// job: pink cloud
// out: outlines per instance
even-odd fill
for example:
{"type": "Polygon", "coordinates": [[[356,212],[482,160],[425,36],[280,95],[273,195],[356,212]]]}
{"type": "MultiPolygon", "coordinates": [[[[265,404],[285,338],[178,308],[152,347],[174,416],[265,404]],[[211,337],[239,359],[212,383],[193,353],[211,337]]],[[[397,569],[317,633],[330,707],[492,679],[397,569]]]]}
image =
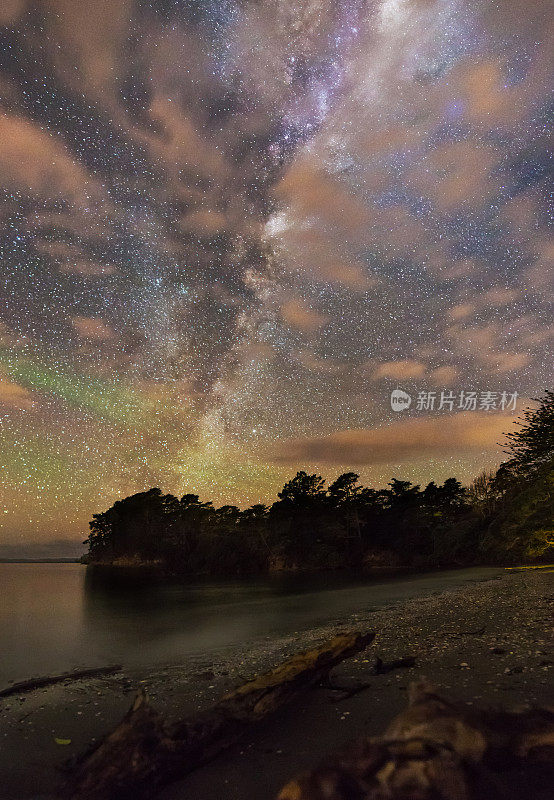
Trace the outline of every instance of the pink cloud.
{"type": "Polygon", "coordinates": [[[2,0],[2,4],[0,7],[0,25],[7,25],[5,26],[13,25],[25,8],[25,0],[2,0]]]}
{"type": "Polygon", "coordinates": [[[435,386],[440,386],[445,387],[450,386],[455,382],[458,377],[458,373],[457,369],[451,366],[446,366],[446,365],[437,368],[430,373],[430,378],[435,386]]]}
{"type": "Polygon", "coordinates": [[[401,380],[406,380],[420,377],[424,375],[426,371],[426,365],[417,361],[409,359],[382,363],[376,370],[373,375],[374,379],[385,378],[391,378],[401,380]]]}
{"type": "Polygon", "coordinates": [[[25,410],[31,409],[34,405],[32,397],[28,390],[18,384],[13,382],[0,374],[0,403],[14,409],[25,410]]]}
{"type": "Polygon", "coordinates": [[[485,357],[485,361],[491,370],[500,374],[512,373],[522,369],[528,365],[530,361],[530,357],[528,353],[514,352],[495,352],[485,357]]]}
{"type": "Polygon", "coordinates": [[[281,315],[284,321],[293,327],[306,332],[312,332],[324,325],[328,321],[327,317],[308,307],[303,301],[296,299],[291,299],[281,307],[281,315]]]}
{"type": "Polygon", "coordinates": [[[492,148],[469,140],[461,142],[448,143],[427,154],[409,171],[407,178],[410,184],[417,190],[422,192],[432,199],[440,211],[447,212],[468,204],[481,206],[499,190],[498,179],[493,178],[492,172],[500,157],[492,148]]]}
{"type": "Polygon", "coordinates": [[[188,232],[202,236],[212,236],[226,229],[229,225],[224,214],[208,209],[195,211],[183,217],[180,223],[180,227],[183,231],[188,232]]]}
{"type": "Polygon", "coordinates": [[[367,266],[346,249],[341,251],[336,241],[329,235],[305,221],[301,225],[293,224],[285,213],[271,219],[266,226],[266,233],[289,270],[304,275],[317,282],[328,282],[346,287],[354,291],[366,292],[377,284],[377,280],[369,271],[367,266]]]}
{"type": "Polygon", "coordinates": [[[72,319],[72,323],[75,329],[81,337],[88,339],[105,340],[113,339],[115,334],[112,328],[99,318],[92,318],[79,316],[72,319]]]}
{"type": "Polygon", "coordinates": [[[466,303],[462,304],[459,304],[449,309],[447,313],[450,319],[454,321],[460,320],[465,318],[469,316],[474,312],[475,308],[471,303],[466,303]]]}
{"type": "Polygon", "coordinates": [[[114,265],[104,264],[90,260],[82,250],[76,245],[64,242],[46,242],[38,242],[36,246],[38,251],[45,254],[58,263],[60,272],[67,274],[74,274],[88,277],[92,277],[112,274],[116,271],[114,265]]]}
{"type": "Polygon", "coordinates": [[[499,412],[461,412],[439,417],[409,418],[385,427],[373,429],[358,429],[339,431],[323,437],[310,437],[288,440],[281,444],[273,455],[274,461],[299,464],[324,462],[356,466],[409,461],[415,459],[449,457],[455,454],[494,451],[501,453],[497,443],[503,440],[503,433],[509,429],[513,415],[499,412]]]}
{"type": "Polygon", "coordinates": [[[0,114],[0,178],[4,184],[49,197],[61,194],[69,197],[76,202],[84,201],[88,194],[97,194],[97,187],[94,181],[90,179],[83,166],[74,159],[61,141],[46,133],[30,122],[18,117],[0,114]]]}

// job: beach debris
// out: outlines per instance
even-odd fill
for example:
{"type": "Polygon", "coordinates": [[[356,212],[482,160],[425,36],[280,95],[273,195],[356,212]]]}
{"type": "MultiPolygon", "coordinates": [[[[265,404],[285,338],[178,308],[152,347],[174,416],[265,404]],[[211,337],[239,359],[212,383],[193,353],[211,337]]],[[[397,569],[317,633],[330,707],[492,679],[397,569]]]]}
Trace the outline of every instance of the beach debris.
{"type": "Polygon", "coordinates": [[[554,710],[534,709],[517,712],[484,710],[462,703],[452,703],[437,695],[434,688],[425,681],[410,686],[410,705],[389,726],[381,738],[361,738],[341,752],[324,760],[315,770],[288,783],[279,794],[278,800],[426,800],[504,800],[509,797],[524,800],[546,800],[550,798],[554,777],[554,710]]]}
{"type": "Polygon", "coordinates": [[[236,742],[256,724],[280,707],[297,699],[304,691],[321,683],[332,668],[347,658],[365,649],[375,638],[374,631],[366,633],[344,631],[322,645],[295,655],[274,669],[249,681],[225,696],[210,708],[193,717],[171,725],[150,705],[145,691],[141,690],[120,724],[102,740],[73,764],[62,792],[63,796],[72,800],[120,800],[153,797],[159,787],[183,777],[236,742]]]}
{"type": "Polygon", "coordinates": [[[377,657],[370,671],[371,674],[376,675],[380,675],[387,674],[396,669],[409,668],[415,667],[416,661],[415,656],[409,656],[387,662],[384,662],[381,658],[377,657]]]}
{"type": "MultiPolygon", "coordinates": [[[[354,678],[345,677],[338,681],[333,677],[329,676],[324,684],[325,687],[331,689],[333,693],[333,699],[337,701],[341,701],[349,698],[371,687],[372,683],[360,681],[354,678]]],[[[413,668],[416,663],[415,657],[410,656],[387,662],[384,662],[380,657],[376,657],[368,672],[372,676],[387,674],[396,669],[405,668],[413,668]]]]}
{"type": "Polygon", "coordinates": [[[460,636],[480,636],[484,634],[486,630],[486,629],[485,625],[477,629],[471,630],[460,631],[460,636]]]}
{"type": "Polygon", "coordinates": [[[72,741],[70,738],[64,738],[54,737],[54,740],[57,745],[64,745],[62,746],[70,745],[72,741]]]}
{"type": "Polygon", "coordinates": [[[360,681],[354,678],[350,678],[346,677],[339,681],[331,678],[327,681],[323,683],[323,686],[331,690],[330,698],[334,701],[341,701],[349,698],[371,687],[371,683],[360,681]]]}
{"type": "MultiPolygon", "coordinates": [[[[36,689],[62,682],[112,674],[122,670],[122,665],[112,665],[103,667],[75,670],[55,675],[36,678],[14,684],[0,691],[0,697],[6,697],[23,692],[30,692],[36,689]]],[[[24,698],[19,699],[24,701],[24,698]]]]}

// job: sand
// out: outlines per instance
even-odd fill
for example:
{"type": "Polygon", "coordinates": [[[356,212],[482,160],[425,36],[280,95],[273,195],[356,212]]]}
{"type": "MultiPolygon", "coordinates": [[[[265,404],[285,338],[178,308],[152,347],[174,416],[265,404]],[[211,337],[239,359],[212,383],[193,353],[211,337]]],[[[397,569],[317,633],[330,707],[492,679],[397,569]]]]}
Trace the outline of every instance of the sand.
{"type": "Polygon", "coordinates": [[[185,663],[168,665],[147,672],[127,671],[108,677],[69,682],[0,701],[0,782],[2,797],[11,800],[45,799],[54,796],[63,763],[114,726],[130,705],[137,687],[146,686],[154,706],[170,719],[177,719],[209,705],[227,690],[255,674],[279,663],[293,653],[332,636],[339,629],[377,630],[377,637],[367,652],[344,663],[332,673],[335,681],[348,686],[362,680],[371,686],[347,699],[323,686],[308,693],[302,703],[286,709],[253,732],[252,736],[208,765],[162,791],[159,800],[270,800],[290,776],[313,765],[319,758],[359,735],[381,733],[392,717],[405,706],[408,683],[425,674],[443,694],[469,703],[510,708],[527,704],[554,706],[554,651],[552,633],[554,602],[554,571],[525,571],[506,574],[378,611],[360,613],[316,629],[308,629],[280,639],[271,639],[240,651],[218,653],[216,659],[190,658],[185,663]],[[415,655],[416,667],[376,676],[370,674],[377,655],[386,661],[415,655]]]}

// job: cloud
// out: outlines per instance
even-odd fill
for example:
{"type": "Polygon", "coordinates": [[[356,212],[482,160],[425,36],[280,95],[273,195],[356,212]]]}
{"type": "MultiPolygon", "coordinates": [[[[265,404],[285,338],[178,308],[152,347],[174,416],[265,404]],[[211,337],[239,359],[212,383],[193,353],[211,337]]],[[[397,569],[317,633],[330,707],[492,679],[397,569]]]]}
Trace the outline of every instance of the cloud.
{"type": "Polygon", "coordinates": [[[0,25],[9,26],[15,24],[18,18],[24,10],[26,5],[25,0],[2,0],[2,4],[0,7],[0,25]]]}
{"type": "Polygon", "coordinates": [[[492,287],[491,289],[484,293],[480,299],[483,305],[486,306],[500,307],[512,304],[518,297],[520,293],[518,290],[506,288],[507,287],[492,287]]]}
{"type": "Polygon", "coordinates": [[[475,306],[469,303],[465,303],[463,304],[459,304],[449,309],[447,313],[449,318],[454,321],[460,320],[465,318],[471,315],[475,311],[475,306]]]}
{"type": "Polygon", "coordinates": [[[208,209],[204,210],[199,210],[191,213],[182,218],[180,222],[180,227],[183,231],[195,234],[199,236],[205,236],[210,237],[222,232],[228,227],[228,222],[225,216],[218,212],[208,209]]]}
{"type": "Polygon", "coordinates": [[[551,289],[554,288],[554,241],[539,239],[534,246],[534,250],[535,260],[525,271],[523,275],[523,285],[525,289],[529,288],[537,294],[542,296],[551,289]]]}
{"type": "Polygon", "coordinates": [[[296,354],[295,358],[303,367],[312,372],[330,375],[338,375],[345,371],[345,364],[332,359],[318,356],[314,353],[308,350],[302,350],[296,354]]]}
{"type": "Polygon", "coordinates": [[[501,158],[492,148],[472,141],[461,141],[445,144],[436,148],[426,155],[407,172],[408,184],[431,199],[441,212],[450,212],[461,206],[483,207],[499,190],[499,180],[493,177],[493,169],[501,158]]]}
{"type": "Polygon", "coordinates": [[[87,197],[98,193],[98,188],[94,179],[90,178],[81,164],[74,159],[61,141],[41,130],[32,123],[19,117],[0,114],[0,178],[3,184],[20,191],[35,193],[46,197],[65,196],[76,202],[85,202],[87,197]]]}
{"type": "Polygon", "coordinates": [[[5,347],[13,350],[29,343],[29,337],[19,334],[12,328],[0,320],[0,344],[5,347]]]}
{"type": "Polygon", "coordinates": [[[457,352],[471,359],[478,364],[483,365],[490,374],[505,374],[522,370],[529,364],[531,359],[528,353],[511,351],[507,349],[510,332],[510,327],[506,325],[503,329],[494,323],[479,325],[469,325],[465,327],[457,324],[448,328],[446,332],[457,352]]]}
{"type": "Polygon", "coordinates": [[[478,311],[489,307],[498,308],[513,304],[519,297],[520,291],[513,289],[500,286],[496,286],[483,293],[480,293],[471,297],[471,302],[466,302],[458,304],[447,310],[447,315],[449,319],[455,322],[465,319],[473,315],[478,311]]]}
{"type": "Polygon", "coordinates": [[[115,334],[112,328],[102,320],[98,318],[94,318],[78,316],[72,319],[73,326],[80,336],[86,339],[107,340],[115,338],[115,334]]]}
{"type": "MultiPolygon", "coordinates": [[[[76,0],[3,0],[0,22],[14,23],[0,88],[7,110],[0,119],[0,183],[8,189],[0,215],[4,276],[10,296],[5,347],[39,348],[46,361],[55,352],[60,372],[115,377],[127,391],[142,385],[153,413],[140,431],[131,412],[125,444],[107,447],[105,429],[92,442],[88,425],[46,406],[49,452],[66,453],[66,436],[88,440],[86,475],[98,474],[110,490],[123,491],[146,479],[176,491],[184,473],[207,476],[199,447],[197,469],[182,470],[190,436],[207,420],[216,461],[231,440],[251,443],[251,429],[282,439],[317,424],[322,435],[336,427],[339,413],[371,429],[389,410],[372,402],[373,379],[422,381],[422,388],[477,385],[484,390],[517,378],[517,390],[536,393],[550,375],[548,293],[554,271],[546,233],[545,91],[549,87],[546,0],[529,0],[523,13],[513,0],[474,5],[465,0],[390,0],[323,3],[319,0],[212,3],[90,0],[85,9],[76,0]],[[75,321],[60,350],[60,323],[77,314],[75,321]],[[187,402],[170,387],[186,386],[187,402]]],[[[78,475],[68,493],[96,495],[78,475]]],[[[24,404],[29,398],[11,385],[11,397],[24,404]]],[[[266,474],[251,494],[267,489],[266,474]]],[[[222,478],[215,469],[206,486],[222,478]]],[[[409,458],[422,461],[416,447],[409,458]]]]}
{"type": "MultiPolygon", "coordinates": [[[[376,380],[384,378],[393,379],[399,382],[417,379],[425,377],[429,379],[434,386],[440,386],[444,387],[452,385],[456,380],[458,376],[458,370],[452,366],[445,365],[432,369],[422,362],[410,359],[387,362],[380,365],[373,373],[373,379],[376,380]]],[[[436,355],[434,352],[429,351],[429,357],[436,355]]]]}
{"type": "Polygon", "coordinates": [[[499,219],[508,223],[523,231],[530,233],[537,227],[537,223],[540,211],[540,202],[538,197],[536,191],[530,190],[526,192],[520,193],[510,199],[503,205],[499,213],[499,219]]]}
{"type": "Polygon", "coordinates": [[[517,352],[495,352],[493,353],[484,355],[483,360],[491,370],[499,374],[513,373],[521,370],[528,365],[531,359],[529,353],[517,352]]]}
{"type": "Polygon", "coordinates": [[[140,137],[148,144],[154,157],[160,160],[170,175],[177,178],[182,170],[188,169],[211,181],[222,180],[231,174],[231,168],[215,144],[207,137],[198,132],[193,121],[183,114],[178,104],[156,95],[151,102],[150,115],[155,124],[156,134],[148,133],[134,129],[135,136],[140,137]]]}
{"type": "Polygon", "coordinates": [[[366,292],[377,285],[378,281],[371,273],[367,265],[350,252],[344,245],[342,249],[335,238],[307,223],[297,227],[284,211],[270,218],[265,227],[266,237],[275,249],[287,268],[299,276],[315,282],[329,283],[345,287],[354,292],[366,292]]]}
{"type": "Polygon", "coordinates": [[[30,410],[34,405],[33,398],[27,389],[13,382],[6,377],[0,374],[0,404],[7,406],[14,409],[23,410],[30,410]]]}
{"type": "Polygon", "coordinates": [[[409,359],[382,363],[375,371],[373,375],[373,379],[386,378],[390,378],[400,380],[407,380],[422,377],[426,371],[426,365],[417,361],[409,359]]]}
{"type": "Polygon", "coordinates": [[[117,271],[114,266],[86,260],[80,260],[60,265],[60,272],[68,274],[79,275],[83,277],[91,277],[108,276],[113,274],[117,271]]]}
{"type": "Polygon", "coordinates": [[[89,94],[99,101],[114,103],[116,83],[122,72],[121,61],[125,51],[124,43],[130,32],[130,22],[132,14],[132,0],[87,0],[85,15],[81,5],[73,0],[41,0],[51,37],[64,43],[62,47],[51,49],[59,75],[67,85],[89,94]]]}
{"type": "Polygon", "coordinates": [[[456,412],[447,416],[423,418],[410,418],[386,427],[371,429],[359,429],[340,431],[321,437],[310,437],[288,440],[280,444],[273,456],[274,461],[286,463],[311,464],[323,462],[354,466],[406,462],[416,459],[450,457],[456,455],[496,451],[500,455],[498,444],[503,438],[503,433],[509,429],[513,416],[496,411],[484,412],[456,412]]]}
{"type": "Polygon", "coordinates": [[[295,299],[291,299],[284,304],[281,308],[281,315],[283,320],[291,326],[305,332],[312,332],[323,326],[328,320],[327,316],[321,314],[307,306],[302,300],[295,299]]]}
{"type": "Polygon", "coordinates": [[[82,249],[76,245],[60,241],[39,241],[36,245],[38,251],[46,255],[58,264],[59,271],[66,274],[80,275],[84,277],[95,277],[115,274],[116,268],[112,265],[90,260],[82,249]]]}
{"type": "Polygon", "coordinates": [[[437,260],[443,263],[449,258],[443,245],[438,242],[424,219],[399,202],[383,203],[377,195],[387,190],[393,180],[393,175],[373,170],[364,172],[361,183],[365,194],[360,196],[359,188],[353,188],[340,172],[331,174],[320,167],[326,155],[315,147],[295,161],[275,188],[280,210],[279,218],[286,222],[274,232],[273,238],[278,244],[281,255],[296,265],[308,265],[310,271],[321,279],[336,282],[350,283],[352,287],[366,291],[377,283],[360,254],[370,251],[385,260],[408,258],[427,264],[437,260]]]}
{"type": "Polygon", "coordinates": [[[336,226],[340,229],[355,230],[367,225],[371,219],[366,206],[337,181],[316,165],[314,158],[308,156],[299,159],[292,165],[275,188],[275,194],[281,202],[292,205],[296,214],[307,217],[318,216],[323,222],[336,226]]]}
{"type": "Polygon", "coordinates": [[[432,261],[429,264],[431,270],[440,281],[455,281],[478,274],[480,270],[475,260],[464,258],[445,265],[444,260],[439,260],[438,262],[432,261]]]}
{"type": "Polygon", "coordinates": [[[535,331],[533,329],[535,325],[531,319],[531,324],[526,324],[526,330],[522,332],[521,339],[521,344],[524,346],[531,347],[536,344],[547,342],[554,337],[554,325],[550,325],[539,329],[535,331]]]}
{"type": "Polygon", "coordinates": [[[493,324],[472,325],[464,326],[458,324],[452,326],[447,329],[446,334],[451,340],[458,351],[473,357],[481,357],[496,346],[499,335],[499,331],[497,326],[493,324]]]}
{"type": "MultiPolygon", "coordinates": [[[[512,52],[491,48],[492,53],[467,52],[454,3],[415,2],[380,5],[381,25],[367,24],[350,64],[348,90],[320,132],[285,173],[275,192],[292,223],[280,235],[284,253],[289,249],[292,261],[309,260],[309,244],[316,230],[334,242],[349,242],[351,252],[344,255],[359,261],[360,251],[369,251],[386,260],[401,259],[421,264],[439,280],[460,280],[488,268],[487,257],[480,264],[469,242],[488,235],[499,240],[499,248],[520,247],[529,233],[528,225],[518,230],[489,226],[479,218],[497,203],[501,207],[513,182],[509,166],[522,148],[532,147],[533,129],[527,126],[524,116],[536,112],[533,108],[548,82],[542,75],[548,56],[537,47],[541,39],[536,21],[546,15],[544,2],[532,10],[533,25],[526,19],[533,56],[528,71],[514,78],[512,52]],[[466,214],[474,217],[468,230],[448,226],[449,218],[466,214]],[[464,54],[453,59],[451,47],[455,39],[464,54]],[[445,30],[449,30],[454,38],[446,45],[445,30]],[[499,138],[503,126],[506,142],[499,138]]],[[[467,8],[468,26],[481,31],[483,12],[467,8]]],[[[502,43],[508,35],[496,17],[492,34],[502,43]]],[[[521,28],[511,19],[514,30],[521,28]]]]}
{"type": "Polygon", "coordinates": [[[432,255],[446,255],[425,225],[423,220],[415,215],[403,204],[396,202],[383,203],[378,199],[371,196],[373,192],[379,193],[389,188],[392,178],[391,174],[381,175],[376,184],[374,170],[363,175],[364,197],[340,175],[327,172],[320,165],[325,156],[314,148],[294,162],[274,190],[291,224],[281,232],[285,245],[292,235],[297,237],[297,252],[302,246],[302,239],[306,239],[304,249],[307,253],[317,236],[329,239],[336,248],[336,243],[347,243],[351,253],[372,248],[389,258],[409,256],[428,259],[432,255]]]}
{"type": "Polygon", "coordinates": [[[514,113],[513,92],[506,88],[499,61],[487,60],[467,67],[463,64],[461,79],[462,96],[466,96],[467,108],[466,112],[469,118],[479,121],[484,119],[492,125],[500,120],[507,121],[514,113]]]}
{"type": "Polygon", "coordinates": [[[441,366],[430,372],[430,378],[435,386],[447,387],[453,385],[456,381],[458,377],[458,370],[452,366],[441,366]]]}

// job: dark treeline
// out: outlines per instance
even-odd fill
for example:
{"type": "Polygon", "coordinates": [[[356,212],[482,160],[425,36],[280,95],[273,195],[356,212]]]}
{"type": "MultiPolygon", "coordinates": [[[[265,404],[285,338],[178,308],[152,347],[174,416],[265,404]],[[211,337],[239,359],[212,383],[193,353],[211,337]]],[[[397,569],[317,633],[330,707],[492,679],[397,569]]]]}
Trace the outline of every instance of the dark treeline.
{"type": "Polygon", "coordinates": [[[104,513],[94,515],[90,525],[88,561],[96,562],[159,562],[169,571],[182,574],[244,575],[282,569],[323,569],[344,567],[451,565],[546,558],[554,553],[554,392],[547,391],[537,408],[525,411],[517,430],[507,434],[507,459],[495,473],[481,473],[467,489],[453,477],[438,485],[431,481],[425,488],[394,478],[384,490],[362,487],[355,472],[344,473],[328,486],[321,476],[300,471],[286,483],[271,507],[259,504],[242,511],[232,504],[218,508],[190,493],[179,499],[156,488],[120,500],[104,513]]]}

